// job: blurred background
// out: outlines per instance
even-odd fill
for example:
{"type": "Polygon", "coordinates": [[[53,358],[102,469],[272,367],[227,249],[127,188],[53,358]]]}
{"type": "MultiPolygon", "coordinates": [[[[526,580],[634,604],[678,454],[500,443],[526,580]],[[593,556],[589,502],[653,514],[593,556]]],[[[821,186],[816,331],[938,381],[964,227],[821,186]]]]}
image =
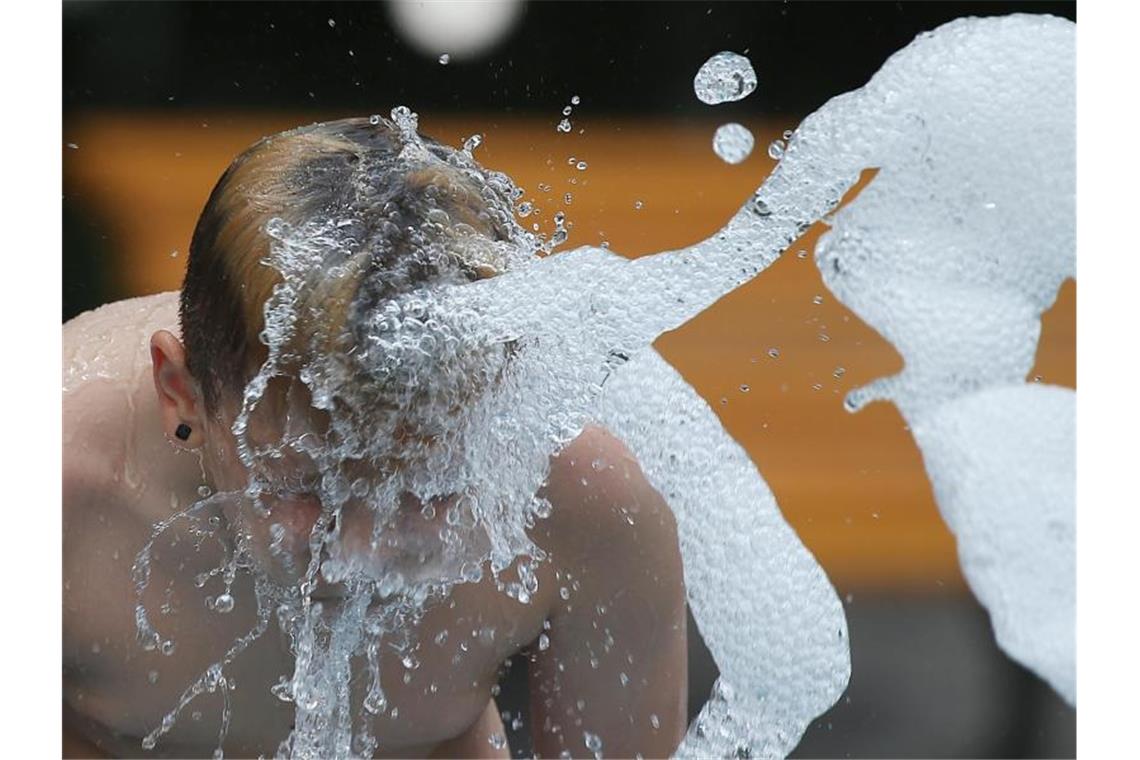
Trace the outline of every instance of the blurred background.
{"type": "MultiPolygon", "coordinates": [[[[863,85],[887,57],[921,33],[960,16],[1031,12],[1075,18],[1075,3],[499,2],[388,3],[88,2],[63,3],[63,320],[110,301],[179,288],[193,224],[214,183],[236,153],[261,136],[314,121],[387,112],[400,103],[419,113],[421,131],[451,144],[482,133],[477,159],[512,176],[539,210],[529,218],[549,232],[555,211],[564,211],[571,226],[567,247],[604,244],[629,257],[690,245],[718,230],[772,169],[767,145],[833,96],[863,85]],[[693,76],[706,58],[725,49],[750,57],[760,85],[743,101],[707,107],[693,93],[693,76]],[[712,152],[712,133],[724,122],[743,123],[757,139],[750,158],[731,166],[712,152]],[[556,128],[575,95],[568,133],[556,128]]],[[[655,345],[718,412],[727,430],[748,450],[777,497],[786,518],[827,572],[847,607],[854,676],[841,702],[810,726],[795,757],[1074,756],[1076,715],[1043,683],[997,650],[987,616],[963,584],[954,541],[938,515],[918,452],[894,406],[878,404],[852,416],[841,408],[845,391],[902,367],[897,352],[828,294],[811,259],[818,224],[763,274],[655,345]]],[[[1069,281],[1046,316],[1033,379],[1075,388],[1075,284],[1069,281]]],[[[694,630],[691,661],[692,712],[700,709],[717,671],[694,630]]],[[[505,680],[501,708],[518,712],[525,659],[505,680]]],[[[527,752],[526,721],[510,738],[517,756],[527,752]]]]}

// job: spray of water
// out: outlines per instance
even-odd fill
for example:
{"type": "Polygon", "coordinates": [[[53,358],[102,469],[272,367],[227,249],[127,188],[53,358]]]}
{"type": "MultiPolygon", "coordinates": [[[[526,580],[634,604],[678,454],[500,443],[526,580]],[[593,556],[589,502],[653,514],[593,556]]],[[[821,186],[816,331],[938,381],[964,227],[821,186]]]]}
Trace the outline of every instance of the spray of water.
{"type": "MultiPolygon", "coordinates": [[[[481,236],[449,236],[445,210],[428,208],[416,256],[446,273],[430,286],[392,295],[382,285],[396,270],[361,285],[347,332],[299,331],[312,295],[358,274],[386,237],[366,237],[360,219],[332,213],[296,227],[276,219],[266,228],[274,243],[269,262],[283,277],[265,306],[267,361],[247,388],[233,432],[250,479],[244,492],[215,495],[254,510],[273,484],[264,474],[285,454],[304,455],[317,465],[322,513],[309,535],[310,561],[298,588],[283,588],[257,575],[258,624],[194,683],[146,743],[152,746],[197,694],[229,687],[224,667],[276,617],[291,642],[296,668],[272,691],[296,706],[297,724],[278,752],[297,757],[369,755],[376,747],[370,720],[387,706],[377,667],[381,640],[400,648],[427,606],[489,570],[503,592],[525,604],[537,589],[532,563],[545,559],[526,532],[551,506],[535,495],[547,476],[549,457],[597,420],[624,439],[677,516],[690,605],[723,676],[678,753],[691,756],[783,756],[794,747],[809,721],[835,703],[851,673],[842,604],[825,575],[785,522],[755,466],[721,428],[709,407],[651,350],[655,337],[682,324],[772,263],[808,226],[832,212],[863,169],[877,167],[880,174],[854,205],[839,213],[816,258],[832,291],[899,347],[908,363],[903,375],[853,395],[853,408],[872,398],[890,398],[912,419],[940,498],[960,479],[993,485],[956,460],[977,432],[968,425],[999,401],[972,396],[995,384],[1015,384],[1014,422],[1036,417],[1041,407],[1019,389],[1036,339],[1037,319],[1071,265],[1071,24],[1053,18],[1019,17],[957,21],[921,38],[890,59],[865,88],[831,100],[792,134],[774,173],[718,234],[689,248],[628,261],[599,248],[548,254],[566,235],[543,241],[515,223],[513,205],[520,194],[506,177],[478,167],[468,150],[439,154],[419,140],[414,113],[399,107],[390,116],[404,138],[400,159],[418,167],[444,161],[474,182],[508,236],[494,243],[481,236]],[[373,549],[397,531],[397,505],[409,494],[423,504],[447,503],[444,526],[404,556],[346,549],[337,528],[349,510],[365,508],[374,516],[373,549]],[[319,433],[300,425],[268,444],[251,439],[250,422],[273,380],[294,377],[329,422],[319,433]],[[479,281],[446,275],[457,248],[499,274],[479,281]],[[362,704],[352,704],[348,687],[352,659],[368,662],[370,689],[362,704]],[[311,596],[320,582],[345,583],[348,601],[331,610],[311,596]],[[384,477],[360,478],[361,461],[384,477]],[[518,581],[497,581],[514,562],[518,581]],[[933,270],[944,278],[935,289],[924,285],[933,270]],[[994,180],[996,163],[1014,178],[994,180]]],[[[140,603],[137,623],[144,646],[163,646],[140,603]]],[[[219,573],[255,564],[240,540],[219,573]]],[[[140,598],[147,581],[148,548],[135,565],[140,598]]],[[[201,504],[178,517],[194,521],[201,504]]]]}

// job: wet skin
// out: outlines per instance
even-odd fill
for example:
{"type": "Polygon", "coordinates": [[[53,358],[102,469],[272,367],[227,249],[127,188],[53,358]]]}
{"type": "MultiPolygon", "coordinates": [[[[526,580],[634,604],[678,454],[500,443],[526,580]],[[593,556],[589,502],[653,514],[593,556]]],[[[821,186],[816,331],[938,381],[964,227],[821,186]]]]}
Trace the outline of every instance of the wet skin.
{"type": "MultiPolygon", "coordinates": [[[[544,494],[554,506],[552,517],[538,523],[531,536],[551,557],[538,568],[539,590],[527,605],[504,596],[486,574],[480,583],[458,585],[448,597],[432,604],[415,632],[420,666],[407,672],[396,651],[382,647],[381,672],[390,712],[373,723],[382,756],[508,756],[488,740],[503,729],[490,694],[504,660],[521,650],[530,653],[531,727],[535,749],[541,756],[588,755],[583,731],[601,736],[606,756],[666,756],[684,733],[686,682],[684,590],[675,524],[669,510],[620,441],[601,428],[591,427],[553,459],[544,494]],[[545,625],[548,644],[535,644],[545,625]]],[[[272,563],[270,524],[287,524],[287,536],[304,535],[320,507],[306,495],[278,499],[267,518],[244,523],[222,504],[216,514],[221,539],[196,543],[182,520],[155,544],[145,602],[155,627],[177,643],[173,654],[142,650],[136,639],[131,565],[157,522],[196,502],[203,479],[222,489],[225,468],[175,443],[152,379],[151,336],[165,329],[177,335],[176,292],[112,304],[64,326],[64,733],[110,755],[141,755],[140,738],[157,726],[187,685],[255,624],[256,606],[249,574],[239,572],[233,588],[234,610],[224,615],[207,609],[202,601],[223,591],[218,577],[197,588],[193,578],[221,562],[226,531],[249,530],[255,556],[272,563]]],[[[230,665],[232,720],[225,746],[227,757],[272,754],[291,728],[295,707],[270,695],[269,686],[294,669],[284,636],[272,622],[267,632],[230,665]]],[[[210,756],[217,741],[222,695],[214,693],[195,699],[150,755],[210,756]]],[[[341,529],[347,543],[369,533],[347,518],[341,529]]],[[[411,531],[421,517],[416,504],[404,526],[411,531]]],[[[317,590],[335,605],[335,586],[317,590]]],[[[363,698],[367,679],[361,679],[353,703],[363,698]]],[[[294,559],[308,560],[302,546],[294,559]]]]}

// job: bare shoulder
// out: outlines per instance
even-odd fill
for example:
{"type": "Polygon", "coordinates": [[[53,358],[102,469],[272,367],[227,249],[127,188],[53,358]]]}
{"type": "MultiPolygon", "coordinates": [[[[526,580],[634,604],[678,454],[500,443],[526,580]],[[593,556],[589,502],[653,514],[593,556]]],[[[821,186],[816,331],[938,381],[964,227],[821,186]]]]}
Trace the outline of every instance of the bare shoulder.
{"type": "Polygon", "coordinates": [[[100,498],[110,486],[109,480],[121,469],[126,454],[127,428],[132,424],[135,399],[143,385],[149,383],[149,338],[155,330],[176,326],[178,293],[171,292],[115,302],[77,316],[63,325],[62,409],[63,415],[63,480],[65,509],[100,498]]]}
{"type": "Polygon", "coordinates": [[[114,302],[76,316],[63,325],[63,378],[65,394],[78,390],[92,381],[121,381],[133,376],[141,359],[146,357],[150,335],[156,330],[163,329],[177,331],[178,292],[166,292],[158,294],[114,302]]]}
{"type": "Polygon", "coordinates": [[[556,553],[561,550],[564,560],[614,570],[632,569],[633,565],[661,567],[679,565],[676,524],[669,506],[646,478],[635,456],[622,441],[605,428],[594,425],[588,427],[553,460],[545,494],[553,506],[550,542],[556,553]]]}

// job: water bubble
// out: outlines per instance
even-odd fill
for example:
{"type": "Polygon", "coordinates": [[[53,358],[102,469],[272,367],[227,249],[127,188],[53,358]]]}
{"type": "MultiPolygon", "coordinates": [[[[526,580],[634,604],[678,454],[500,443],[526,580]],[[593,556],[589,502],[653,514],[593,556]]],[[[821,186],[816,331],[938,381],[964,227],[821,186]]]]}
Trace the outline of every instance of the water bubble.
{"type": "Polygon", "coordinates": [[[746,393],[750,391],[750,386],[746,384],[741,384],[740,387],[740,391],[746,393]]]}
{"type": "Polygon", "coordinates": [[[823,295],[815,295],[812,299],[813,304],[819,305],[823,303],[823,295]]]}
{"type": "Polygon", "coordinates": [[[176,646],[175,642],[172,640],[167,640],[162,642],[159,648],[162,654],[166,656],[171,656],[175,652],[176,646]]]}
{"type": "Polygon", "coordinates": [[[771,142],[768,147],[768,154],[771,159],[779,161],[783,157],[785,150],[785,143],[781,140],[778,139],[771,142]]]}
{"type": "Polygon", "coordinates": [[[572,105],[576,105],[580,104],[580,97],[577,95],[573,95],[575,96],[572,96],[570,101],[572,105]]]}
{"type": "Polygon", "coordinates": [[[570,597],[570,590],[564,586],[560,588],[559,593],[560,597],[564,600],[568,600],[570,597]]]}
{"type": "Polygon", "coordinates": [[[500,750],[507,746],[507,742],[504,736],[500,733],[492,733],[488,738],[488,742],[493,749],[500,750]]]}
{"type": "Polygon", "coordinates": [[[767,353],[771,358],[775,359],[780,356],[780,352],[777,347],[773,347],[768,349],[767,353]]]}
{"type": "Polygon", "coordinates": [[[558,124],[556,128],[558,132],[564,133],[568,133],[572,130],[572,125],[568,118],[563,118],[558,124]]]}
{"type": "Polygon", "coordinates": [[[223,593],[216,597],[214,605],[214,608],[216,612],[224,614],[232,611],[234,607],[234,599],[230,593],[223,593]]]}
{"type": "Polygon", "coordinates": [[[327,21],[328,26],[331,28],[335,28],[336,24],[335,20],[333,18],[329,18],[327,21]]]}
{"type": "Polygon", "coordinates": [[[571,106],[567,106],[563,108],[562,114],[565,116],[569,116],[572,112],[572,108],[571,106]]]}
{"type": "Polygon", "coordinates": [[[694,79],[694,92],[702,102],[711,105],[743,99],[753,92],[757,85],[757,78],[749,59],[734,52],[724,51],[709,58],[699,69],[694,79]]]}
{"type": "Polygon", "coordinates": [[[583,736],[585,746],[590,752],[599,753],[602,748],[602,741],[599,736],[588,731],[584,731],[583,736]]]}
{"type": "Polygon", "coordinates": [[[623,672],[619,672],[619,681],[622,687],[628,686],[630,680],[627,674],[623,672]]]}
{"type": "Polygon", "coordinates": [[[534,208],[532,203],[528,202],[523,202],[517,207],[518,215],[524,218],[528,216],[533,212],[534,208]]]}
{"type": "Polygon", "coordinates": [[[837,379],[843,377],[846,371],[844,367],[838,365],[833,372],[833,376],[837,379]]]}
{"type": "Polygon", "coordinates": [[[738,123],[728,123],[718,127],[713,138],[713,149],[717,156],[726,162],[732,164],[737,164],[745,160],[752,152],[754,145],[754,139],[750,130],[738,123]]]}
{"type": "Polygon", "coordinates": [[[211,494],[211,488],[207,485],[200,485],[197,489],[197,493],[199,497],[204,498],[208,498],[211,494]]]}
{"type": "Polygon", "coordinates": [[[537,644],[539,651],[544,651],[550,647],[550,641],[548,635],[544,633],[539,635],[537,640],[537,644]]]}
{"type": "Polygon", "coordinates": [[[573,198],[571,193],[567,192],[564,196],[563,201],[564,199],[564,205],[571,205],[573,198]]]}
{"type": "Polygon", "coordinates": [[[588,165],[585,161],[579,161],[576,165],[577,170],[582,171],[586,170],[588,165]]]}
{"type": "Polygon", "coordinates": [[[800,249],[796,255],[798,259],[806,259],[808,254],[807,249],[800,249]]]}
{"type": "Polygon", "coordinates": [[[376,114],[372,114],[369,118],[369,123],[374,126],[381,124],[381,119],[380,115],[376,114]]]}
{"type": "Polygon", "coordinates": [[[472,134],[464,143],[463,150],[469,154],[474,152],[479,147],[480,147],[484,139],[482,134],[472,134]]]}
{"type": "Polygon", "coordinates": [[[444,53],[439,56],[438,60],[439,64],[445,66],[449,64],[450,60],[450,56],[448,53],[444,53]]]}

